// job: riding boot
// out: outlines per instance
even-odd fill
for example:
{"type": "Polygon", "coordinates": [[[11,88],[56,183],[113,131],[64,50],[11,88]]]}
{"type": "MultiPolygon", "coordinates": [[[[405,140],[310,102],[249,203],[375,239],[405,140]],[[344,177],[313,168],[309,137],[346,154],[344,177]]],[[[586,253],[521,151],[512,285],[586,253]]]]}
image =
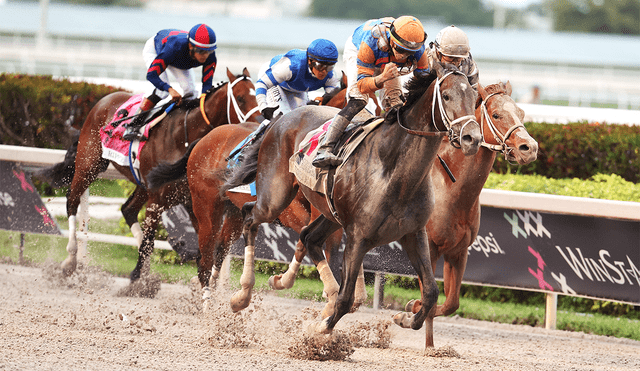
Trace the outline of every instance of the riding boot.
{"type": "Polygon", "coordinates": [[[349,119],[339,114],[337,114],[334,118],[330,126],[322,144],[319,149],[312,163],[313,166],[320,168],[327,168],[340,165],[342,163],[343,159],[337,156],[333,152],[338,140],[350,122],[349,119]]]}
{"type": "Polygon", "coordinates": [[[127,130],[123,136],[124,140],[132,141],[138,139],[138,140],[142,138],[142,134],[138,131],[145,123],[146,119],[149,115],[150,111],[156,104],[151,99],[145,98],[138,109],[135,115],[138,115],[126,126],[127,130]]]}

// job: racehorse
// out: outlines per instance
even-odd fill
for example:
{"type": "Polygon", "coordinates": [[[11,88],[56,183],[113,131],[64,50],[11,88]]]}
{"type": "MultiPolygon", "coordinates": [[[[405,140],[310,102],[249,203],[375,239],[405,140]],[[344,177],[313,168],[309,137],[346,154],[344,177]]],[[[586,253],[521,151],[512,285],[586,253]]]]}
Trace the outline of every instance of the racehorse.
{"type": "MultiPolygon", "coordinates": [[[[255,119],[259,114],[255,97],[255,89],[246,67],[241,75],[235,76],[227,69],[228,82],[214,87],[200,99],[200,108],[196,109],[180,106],[169,113],[160,124],[155,127],[139,157],[142,184],[137,183],[129,167],[119,165],[112,162],[114,167],[137,187],[121,208],[122,213],[134,236],[138,240],[139,254],[137,265],[130,275],[132,282],[149,273],[150,265],[150,256],[154,247],[155,232],[163,210],[189,200],[186,184],[171,184],[156,190],[150,190],[144,184],[148,172],[160,162],[175,161],[184,154],[190,141],[201,138],[213,128],[224,124],[245,122],[249,119],[255,119]],[[138,213],[148,200],[143,230],[138,223],[138,213]]],[[[69,241],[67,246],[68,256],[62,264],[62,269],[65,275],[71,275],[76,269],[77,258],[76,216],[81,196],[100,173],[106,170],[110,162],[102,157],[102,146],[99,133],[102,126],[107,125],[117,109],[133,95],[126,92],[115,92],[103,98],[93,107],[83,125],[78,141],[70,148],[65,157],[65,161],[42,171],[39,175],[49,179],[57,186],[70,185],[67,195],[67,214],[69,218],[69,241]]]]}
{"type": "Polygon", "coordinates": [[[232,310],[239,311],[249,306],[254,281],[253,262],[256,235],[259,224],[276,219],[295,197],[299,189],[322,214],[301,232],[300,239],[306,247],[323,280],[330,270],[321,249],[326,237],[343,227],[348,240],[344,251],[342,280],[333,313],[314,326],[316,332],[330,333],[336,324],[350,309],[354,301],[355,286],[365,253],[377,246],[398,240],[406,252],[422,283],[422,306],[420,311],[412,317],[411,328],[419,329],[433,306],[437,303],[438,289],[430,264],[425,226],[434,206],[433,191],[429,172],[444,134],[449,134],[452,143],[467,155],[476,154],[481,140],[480,128],[473,116],[476,96],[465,75],[455,70],[447,71],[441,66],[435,65],[437,76],[413,77],[407,87],[409,91],[406,103],[397,113],[397,120],[392,124],[383,124],[364,138],[361,144],[345,162],[334,171],[332,190],[325,195],[315,192],[297,181],[294,175],[289,172],[289,160],[307,134],[336,115],[337,109],[325,107],[303,107],[286,114],[255,144],[259,149],[255,164],[246,160],[228,176],[223,191],[256,179],[257,201],[242,206],[246,215],[243,227],[245,242],[245,262],[240,282],[242,287],[231,299],[232,310]]]}
{"type": "MultiPolygon", "coordinates": [[[[226,125],[214,129],[196,143],[192,143],[187,151],[180,160],[172,164],[163,163],[153,168],[147,178],[151,189],[159,188],[186,176],[191,194],[194,215],[197,220],[197,228],[200,257],[198,261],[198,279],[203,289],[203,298],[206,304],[219,276],[222,264],[232,245],[241,235],[243,218],[240,210],[245,203],[255,201],[255,197],[247,193],[229,191],[221,194],[223,180],[221,175],[227,168],[227,158],[234,149],[258,127],[257,123],[248,122],[240,125],[226,125]]],[[[298,193],[293,201],[279,217],[280,223],[300,233],[303,227],[318,216],[319,212],[309,204],[302,194],[298,193]]],[[[269,283],[275,289],[291,288],[300,265],[306,254],[305,246],[298,242],[295,254],[287,272],[270,278],[269,283]]],[[[325,252],[328,258],[334,248],[341,243],[342,235],[341,231],[337,231],[327,239],[325,252]]],[[[341,108],[345,103],[344,88],[324,105],[341,108]]],[[[363,274],[354,308],[363,303],[366,298],[363,274]]],[[[376,111],[381,112],[378,105],[376,111]]]]}
{"type": "MultiPolygon", "coordinates": [[[[508,83],[500,83],[478,88],[479,97],[476,106],[476,119],[480,122],[484,138],[481,148],[475,156],[464,156],[444,141],[438,153],[448,165],[456,180],[454,183],[443,167],[435,166],[430,170],[434,185],[435,204],[433,214],[426,226],[429,242],[430,260],[434,272],[438,258],[444,256],[443,280],[446,299],[443,305],[438,305],[435,311],[430,313],[425,322],[426,346],[433,347],[433,317],[453,314],[459,307],[459,296],[463,276],[466,266],[469,247],[477,237],[480,224],[480,194],[493,166],[497,153],[501,152],[507,160],[516,162],[522,166],[537,159],[538,144],[529,134],[522,123],[524,112],[511,98],[512,86],[508,83]]],[[[420,309],[421,300],[413,300],[407,304],[406,310],[415,313],[420,309]]],[[[406,313],[402,312],[394,317],[395,322],[404,327],[406,313]]]]}

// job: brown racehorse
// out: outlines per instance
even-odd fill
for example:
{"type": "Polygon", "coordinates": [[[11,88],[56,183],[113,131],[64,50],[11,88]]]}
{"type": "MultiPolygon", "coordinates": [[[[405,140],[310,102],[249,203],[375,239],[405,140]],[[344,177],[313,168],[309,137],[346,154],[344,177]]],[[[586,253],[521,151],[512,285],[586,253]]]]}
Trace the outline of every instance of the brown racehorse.
{"type": "MultiPolygon", "coordinates": [[[[451,315],[458,309],[461,284],[467,261],[468,249],[477,236],[480,224],[480,194],[492,168],[498,152],[502,152],[507,160],[514,161],[521,165],[528,164],[537,158],[538,144],[529,134],[522,123],[524,111],[518,107],[510,96],[512,91],[510,84],[497,83],[484,88],[480,87],[476,111],[476,119],[481,123],[484,139],[482,147],[475,156],[466,157],[443,142],[438,153],[450,167],[456,179],[454,184],[442,166],[434,166],[431,171],[434,186],[435,204],[433,216],[426,225],[429,242],[430,259],[434,272],[438,258],[444,256],[443,282],[446,299],[444,304],[438,306],[425,320],[426,346],[433,347],[433,316],[451,315]]],[[[416,300],[408,303],[406,310],[416,313],[420,309],[421,301],[416,300]]],[[[406,313],[400,313],[393,318],[401,324],[406,313]]]]}
{"type": "MultiPolygon", "coordinates": [[[[243,219],[240,210],[245,203],[255,201],[256,197],[246,193],[229,191],[224,194],[220,192],[223,181],[221,175],[227,167],[226,159],[234,148],[258,127],[258,123],[245,123],[241,125],[226,125],[214,129],[198,142],[191,145],[181,160],[172,164],[159,164],[149,174],[148,179],[150,188],[157,188],[186,176],[191,194],[194,213],[196,217],[200,258],[198,262],[198,278],[203,289],[203,296],[206,305],[219,276],[222,264],[231,246],[241,236],[243,219]]],[[[302,194],[298,193],[293,201],[279,217],[279,221],[284,225],[300,233],[303,227],[318,216],[319,212],[309,204],[302,194]]],[[[294,258],[285,274],[270,278],[270,285],[276,289],[290,288],[293,284],[295,276],[306,253],[305,246],[298,242],[294,258]]],[[[342,234],[341,230],[335,232],[326,242],[326,253],[329,257],[332,250],[341,243],[342,234]]],[[[325,105],[340,108],[345,104],[344,97],[344,88],[325,105]]],[[[366,297],[363,275],[354,307],[363,303],[366,297]]]]}
{"type": "MultiPolygon", "coordinates": [[[[153,250],[155,232],[162,213],[165,209],[188,200],[188,189],[186,184],[171,184],[154,191],[149,190],[144,184],[149,171],[160,162],[175,161],[184,154],[189,143],[207,134],[212,128],[229,123],[239,123],[251,119],[255,120],[258,115],[254,86],[246,67],[241,75],[235,76],[227,69],[228,83],[221,84],[208,93],[198,107],[193,109],[178,107],[169,113],[160,124],[153,128],[151,135],[140,154],[140,172],[143,185],[138,185],[129,168],[113,163],[114,167],[128,179],[137,185],[133,193],[121,208],[124,217],[139,245],[139,256],[137,264],[130,276],[133,281],[149,273],[150,263],[150,256],[153,250]],[[148,200],[143,230],[138,224],[138,213],[148,200]]],[[[44,170],[40,174],[58,186],[67,185],[71,181],[67,196],[67,214],[69,218],[69,241],[67,246],[68,256],[62,264],[63,271],[67,276],[75,271],[77,262],[76,216],[81,196],[102,171],[107,169],[109,161],[103,158],[99,130],[111,120],[115,111],[133,95],[125,92],[117,92],[104,97],[93,107],[83,125],[78,142],[69,149],[64,162],[44,170]]]]}
{"type": "Polygon", "coordinates": [[[333,277],[321,249],[327,237],[342,227],[347,235],[347,243],[344,251],[342,280],[333,313],[314,327],[317,332],[330,333],[336,324],[352,307],[357,278],[365,254],[376,246],[398,241],[407,254],[422,284],[422,300],[425,304],[417,314],[408,319],[412,328],[420,329],[429,311],[437,302],[438,290],[430,264],[425,226],[433,208],[432,186],[429,172],[438,151],[444,133],[448,133],[455,144],[467,155],[476,154],[482,139],[480,129],[473,116],[476,96],[465,75],[457,71],[447,71],[436,65],[437,76],[413,77],[408,86],[409,94],[406,104],[398,111],[397,121],[391,124],[384,124],[368,135],[354,152],[336,171],[330,199],[300,184],[289,171],[289,161],[308,132],[316,128],[336,114],[337,109],[325,107],[302,107],[285,115],[255,144],[259,149],[255,165],[246,160],[228,176],[223,191],[255,178],[258,195],[255,203],[245,204],[243,209],[246,213],[243,230],[245,242],[245,263],[240,282],[242,288],[232,296],[231,305],[234,312],[246,308],[250,302],[254,280],[253,263],[256,233],[261,223],[274,221],[295,197],[300,189],[313,206],[323,213],[301,232],[300,239],[306,247],[323,280],[329,276],[333,277]]]}

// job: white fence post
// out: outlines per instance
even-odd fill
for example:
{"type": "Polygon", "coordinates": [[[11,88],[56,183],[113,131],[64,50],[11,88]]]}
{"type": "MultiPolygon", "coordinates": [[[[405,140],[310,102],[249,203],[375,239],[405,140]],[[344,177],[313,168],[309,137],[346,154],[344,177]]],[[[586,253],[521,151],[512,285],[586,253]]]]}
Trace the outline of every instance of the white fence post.
{"type": "Polygon", "coordinates": [[[545,324],[545,329],[556,329],[557,319],[557,309],[558,293],[547,293],[546,296],[545,324]]]}
{"type": "Polygon", "coordinates": [[[376,310],[383,308],[384,293],[385,277],[383,272],[375,272],[374,288],[373,309],[376,310]]]}

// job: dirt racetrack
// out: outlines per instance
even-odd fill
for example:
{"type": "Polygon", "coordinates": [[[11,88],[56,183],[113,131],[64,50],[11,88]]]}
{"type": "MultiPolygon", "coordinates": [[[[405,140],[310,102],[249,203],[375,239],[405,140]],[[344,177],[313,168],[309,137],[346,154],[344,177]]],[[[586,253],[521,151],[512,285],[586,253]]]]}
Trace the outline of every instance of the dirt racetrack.
{"type": "Polygon", "coordinates": [[[305,330],[322,305],[294,299],[284,299],[265,293],[258,293],[249,308],[238,314],[231,313],[228,303],[230,293],[220,289],[212,310],[202,314],[199,296],[187,285],[163,284],[155,299],[116,296],[117,292],[128,284],[128,280],[87,272],[65,279],[60,278],[51,266],[40,268],[0,264],[0,370],[204,370],[462,370],[640,370],[640,342],[585,334],[454,318],[437,318],[435,325],[436,351],[424,355],[424,331],[403,330],[388,322],[395,312],[365,308],[344,317],[331,336],[309,337],[305,330]],[[336,352],[350,355],[344,360],[309,360],[308,356],[327,344],[336,352]],[[384,346],[391,336],[388,348],[383,349],[367,346],[384,346]]]}

